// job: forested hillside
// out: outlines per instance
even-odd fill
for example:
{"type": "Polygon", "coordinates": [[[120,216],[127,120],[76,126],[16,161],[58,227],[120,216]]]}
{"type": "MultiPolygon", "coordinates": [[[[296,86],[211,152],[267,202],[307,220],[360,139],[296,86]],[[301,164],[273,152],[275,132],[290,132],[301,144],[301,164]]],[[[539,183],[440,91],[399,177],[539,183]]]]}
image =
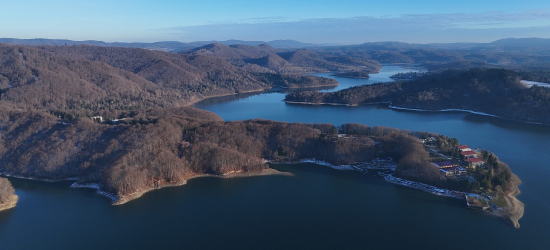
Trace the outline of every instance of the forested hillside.
{"type": "MultiPolygon", "coordinates": [[[[280,74],[270,69],[250,71],[251,67],[264,67],[257,64],[236,65],[235,61],[199,54],[179,54],[128,48],[114,48],[83,45],[75,46],[22,46],[0,45],[0,173],[13,176],[51,180],[76,179],[79,185],[96,185],[121,204],[149,190],[168,185],[181,185],[194,176],[224,176],[238,174],[256,174],[268,169],[267,161],[290,162],[311,158],[337,165],[368,162],[378,158],[391,157],[398,163],[396,173],[400,176],[442,186],[446,185],[436,168],[428,162],[423,145],[409,132],[395,129],[362,125],[344,124],[341,132],[354,135],[339,138],[337,128],[330,124],[297,124],[259,120],[225,122],[216,114],[184,106],[206,97],[258,90],[279,86],[291,88],[336,85],[336,80],[311,76],[280,74]]],[[[419,79],[410,83],[381,84],[359,87],[330,94],[314,92],[290,94],[286,99],[315,97],[313,102],[337,100],[346,103],[357,103],[389,101],[406,104],[454,105],[467,98],[475,98],[476,103],[507,95],[514,99],[529,89],[518,83],[517,73],[505,71],[454,71],[419,79]],[[457,80],[455,84],[449,84],[450,79],[457,80]]],[[[280,58],[294,67],[317,67],[328,69],[330,60],[361,64],[360,60],[341,57],[328,58],[307,50],[271,53],[272,48],[261,46],[232,46],[226,53],[257,54],[269,51],[268,57],[280,58]]],[[[546,99],[531,99],[542,104],[546,99]]]]}
{"type": "Polygon", "coordinates": [[[275,49],[265,43],[257,46],[243,45],[226,45],[215,43],[183,51],[180,53],[194,55],[205,55],[212,56],[226,60],[234,65],[250,69],[252,64],[262,68],[252,68],[258,71],[270,70],[274,72],[286,74],[291,73],[298,73],[337,72],[357,72],[360,74],[366,74],[378,71],[383,66],[377,61],[366,58],[352,57],[345,55],[335,55],[319,53],[308,49],[288,50],[275,49]]]}
{"type": "Polygon", "coordinates": [[[532,71],[533,70],[550,70],[550,48],[547,40],[538,41],[526,39],[522,41],[514,41],[505,39],[491,43],[462,43],[440,44],[413,44],[398,42],[372,42],[356,45],[323,47],[314,49],[316,52],[335,56],[347,56],[353,58],[377,60],[381,63],[412,63],[421,65],[426,67],[432,72],[440,72],[450,69],[491,68],[490,67],[514,70],[532,71]]]}
{"type": "Polygon", "coordinates": [[[288,94],[284,100],[294,102],[321,103],[337,103],[353,105],[386,102],[397,107],[428,110],[461,109],[487,113],[511,119],[533,122],[550,123],[550,89],[536,86],[529,88],[520,82],[521,78],[519,74],[512,71],[500,69],[473,69],[466,71],[446,71],[442,73],[417,78],[416,80],[407,82],[383,83],[356,87],[331,93],[311,92],[297,92],[288,94]]]}
{"type": "Polygon", "coordinates": [[[271,83],[274,74],[250,73],[221,59],[207,56],[193,56],[140,49],[103,47],[81,45],[77,46],[47,46],[41,47],[0,45],[0,101],[16,107],[28,109],[115,110],[135,110],[147,108],[184,106],[206,97],[250,91],[258,91],[277,85],[284,85],[286,79],[289,87],[301,87],[323,85],[337,85],[337,81],[316,77],[299,77],[291,75],[275,75],[279,80],[271,83]]]}
{"type": "Polygon", "coordinates": [[[73,115],[63,120],[57,112],[11,110],[6,108],[0,112],[0,171],[7,175],[55,180],[76,178],[80,184],[98,183],[101,189],[123,200],[134,194],[163,185],[180,184],[195,176],[208,175],[221,176],[238,173],[254,173],[267,169],[266,160],[287,162],[313,158],[338,165],[368,162],[377,157],[393,157],[401,162],[419,162],[426,165],[426,159],[411,153],[424,149],[417,139],[399,130],[379,127],[371,128],[373,135],[361,135],[351,138],[337,138],[338,131],[332,124],[297,124],[260,120],[224,122],[215,114],[188,107],[183,108],[159,109],[144,111],[103,111],[102,116],[114,118],[126,117],[114,123],[98,123],[83,114],[87,111],[75,111],[73,115]]]}

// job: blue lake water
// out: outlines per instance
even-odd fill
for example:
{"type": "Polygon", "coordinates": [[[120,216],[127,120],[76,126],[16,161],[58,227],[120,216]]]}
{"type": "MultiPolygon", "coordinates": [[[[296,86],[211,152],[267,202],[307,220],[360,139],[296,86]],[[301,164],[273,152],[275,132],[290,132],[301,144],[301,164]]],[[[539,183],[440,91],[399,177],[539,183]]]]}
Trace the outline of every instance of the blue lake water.
{"type": "MultiPolygon", "coordinates": [[[[457,112],[427,112],[395,111],[383,106],[314,106],[283,103],[284,93],[276,90],[262,93],[250,93],[210,99],[197,103],[196,107],[217,113],[226,120],[238,120],[260,118],[291,122],[341,124],[351,122],[435,132],[458,138],[461,143],[495,152],[522,179],[520,200],[525,203],[525,215],[520,221],[521,229],[514,229],[502,220],[464,207],[463,201],[436,196],[385,182],[381,177],[352,171],[339,171],[313,164],[273,165],[276,169],[293,173],[295,176],[269,176],[227,179],[207,178],[194,179],[184,186],[157,190],[146,194],[141,198],[121,206],[110,206],[109,200],[88,189],[69,189],[70,182],[51,183],[11,179],[21,200],[15,209],[0,213],[0,249],[221,249],[454,249],[550,249],[550,181],[550,155],[546,151],[550,143],[550,127],[525,124],[488,117],[457,112]]],[[[322,91],[331,91],[356,85],[387,81],[391,74],[419,69],[400,66],[385,66],[379,74],[374,74],[367,80],[336,78],[342,86],[322,91]]]]}

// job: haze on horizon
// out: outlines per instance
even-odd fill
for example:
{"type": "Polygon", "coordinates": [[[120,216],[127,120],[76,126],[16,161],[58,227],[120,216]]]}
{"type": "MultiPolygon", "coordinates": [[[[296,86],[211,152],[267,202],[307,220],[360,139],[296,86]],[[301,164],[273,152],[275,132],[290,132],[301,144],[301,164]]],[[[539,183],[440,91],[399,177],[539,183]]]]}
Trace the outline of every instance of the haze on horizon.
{"type": "Polygon", "coordinates": [[[400,0],[378,1],[345,0],[339,1],[319,1],[305,0],[298,3],[288,0],[265,2],[246,0],[225,1],[219,0],[192,1],[186,0],[146,1],[117,0],[113,1],[101,0],[87,2],[63,0],[42,1],[32,0],[6,0],[0,10],[2,19],[0,23],[1,37],[26,39],[39,38],[81,40],[100,40],[108,42],[202,41],[231,39],[263,41],[289,39],[312,43],[352,44],[381,41],[397,41],[413,43],[486,42],[512,37],[518,38],[531,37],[550,38],[550,3],[544,0],[533,0],[521,3],[509,0],[498,1],[494,0],[484,1],[465,0],[455,3],[433,0],[412,1],[400,0]]]}

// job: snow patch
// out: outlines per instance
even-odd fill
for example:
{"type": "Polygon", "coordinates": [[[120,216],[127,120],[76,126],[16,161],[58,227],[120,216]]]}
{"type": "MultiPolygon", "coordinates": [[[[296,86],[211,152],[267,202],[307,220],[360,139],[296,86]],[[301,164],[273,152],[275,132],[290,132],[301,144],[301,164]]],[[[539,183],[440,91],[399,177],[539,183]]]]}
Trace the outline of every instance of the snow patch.
{"type": "MultiPolygon", "coordinates": [[[[480,115],[493,117],[503,119],[515,121],[519,120],[515,120],[494,115],[481,112],[474,111],[461,109],[450,109],[432,110],[418,109],[410,108],[406,108],[394,106],[387,106],[392,109],[405,110],[415,111],[428,112],[447,112],[454,111],[465,112],[480,115]]],[[[530,124],[543,125],[544,123],[531,122],[525,121],[519,121],[520,122],[530,124]]]]}
{"type": "Polygon", "coordinates": [[[105,196],[111,200],[113,202],[114,202],[118,201],[119,197],[116,195],[112,193],[105,191],[101,190],[101,184],[97,183],[80,183],[76,182],[71,185],[71,188],[89,188],[96,189],[98,194],[105,196]]]}
{"type": "Polygon", "coordinates": [[[541,87],[545,87],[550,88],[550,84],[548,83],[537,82],[533,81],[521,80],[520,82],[530,88],[531,87],[536,86],[534,85],[541,87]]]}
{"type": "Polygon", "coordinates": [[[19,53],[22,59],[24,69],[25,67],[26,69],[26,60],[24,58],[22,53],[21,52],[19,53]]]}
{"type": "Polygon", "coordinates": [[[324,161],[320,161],[313,158],[308,158],[310,159],[304,159],[300,160],[300,162],[305,163],[314,163],[320,165],[327,166],[334,169],[341,170],[356,170],[350,165],[335,165],[324,161]]]}

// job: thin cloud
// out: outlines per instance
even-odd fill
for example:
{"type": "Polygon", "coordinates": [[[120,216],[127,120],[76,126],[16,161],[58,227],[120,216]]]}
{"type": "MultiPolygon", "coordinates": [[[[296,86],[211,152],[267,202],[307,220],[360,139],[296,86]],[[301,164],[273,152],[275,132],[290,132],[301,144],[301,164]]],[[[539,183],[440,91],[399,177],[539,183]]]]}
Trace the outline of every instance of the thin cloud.
{"type": "Polygon", "coordinates": [[[216,40],[233,39],[260,40],[293,39],[307,42],[330,43],[352,43],[368,41],[395,40],[410,42],[445,42],[462,41],[466,38],[470,41],[486,41],[496,36],[509,37],[513,34],[506,33],[513,31],[526,34],[542,37],[547,36],[550,23],[550,10],[533,10],[513,13],[501,12],[488,12],[473,14],[462,13],[442,14],[412,14],[393,17],[374,17],[368,16],[344,18],[330,18],[295,20],[290,20],[285,17],[276,17],[240,20],[239,21],[195,26],[189,26],[170,28],[172,32],[180,33],[182,38],[186,40],[216,40]],[[474,30],[490,30],[485,37],[482,32],[474,30]],[[436,36],[438,34],[448,36],[446,37],[436,36]],[[462,36],[452,35],[453,32],[462,36]],[[536,32],[541,32],[538,36],[536,32]]]}

